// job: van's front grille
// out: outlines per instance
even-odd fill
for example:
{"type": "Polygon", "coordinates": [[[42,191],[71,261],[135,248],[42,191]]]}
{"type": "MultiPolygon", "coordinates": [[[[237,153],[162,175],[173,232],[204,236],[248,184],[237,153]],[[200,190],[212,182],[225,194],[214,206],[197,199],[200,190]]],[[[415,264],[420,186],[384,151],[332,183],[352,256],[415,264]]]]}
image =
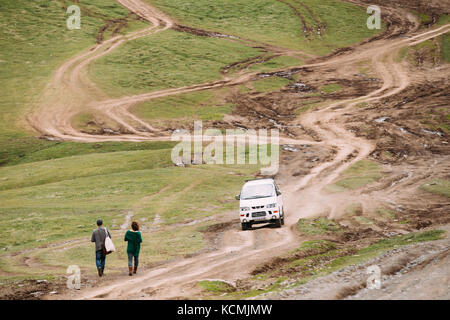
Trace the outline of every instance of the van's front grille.
{"type": "Polygon", "coordinates": [[[264,208],[264,206],[253,206],[252,209],[259,209],[264,208]]]}
{"type": "Polygon", "coordinates": [[[266,212],[254,212],[253,214],[252,212],[252,217],[259,217],[266,216],[266,212]]]}

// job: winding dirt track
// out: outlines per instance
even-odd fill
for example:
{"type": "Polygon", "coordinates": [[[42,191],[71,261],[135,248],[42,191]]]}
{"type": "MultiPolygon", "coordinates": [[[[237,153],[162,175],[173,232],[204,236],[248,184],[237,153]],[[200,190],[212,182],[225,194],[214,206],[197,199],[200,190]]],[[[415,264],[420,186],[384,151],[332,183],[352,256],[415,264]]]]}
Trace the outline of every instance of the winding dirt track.
{"type": "MultiPolygon", "coordinates": [[[[335,66],[371,59],[374,72],[384,81],[381,88],[363,97],[334,103],[323,109],[306,114],[301,121],[303,127],[314,128],[322,140],[321,144],[337,147],[337,153],[332,160],[316,167],[307,175],[299,179],[293,178],[284,187],[286,206],[288,210],[285,227],[279,229],[261,228],[248,232],[233,230],[226,231],[218,250],[167,264],[150,270],[130,279],[120,279],[105,286],[82,290],[69,298],[87,299],[104,298],[112,299],[131,298],[165,299],[190,295],[197,281],[204,279],[220,279],[232,282],[247,275],[255,265],[298,246],[300,239],[293,229],[299,218],[318,214],[328,209],[333,217],[339,200],[334,197],[321,193],[321,189],[335,179],[347,168],[357,161],[366,158],[374,149],[374,144],[364,139],[358,138],[343,128],[338,118],[357,103],[372,101],[394,95],[407,87],[410,81],[407,71],[394,61],[393,56],[397,49],[433,38],[450,31],[450,24],[436,29],[419,33],[411,26],[408,37],[373,41],[358,47],[348,54],[334,56],[322,62],[308,64],[301,67],[335,66]],[[357,153],[351,161],[346,160],[350,155],[357,153]]],[[[117,0],[124,6],[152,23],[152,27],[121,37],[115,37],[68,61],[58,69],[37,103],[36,107],[27,118],[32,127],[43,135],[60,139],[83,142],[171,140],[169,136],[163,136],[152,126],[127,111],[134,104],[160,97],[239,84],[250,81],[256,74],[239,74],[236,78],[225,78],[218,81],[114,99],[108,99],[85,75],[85,67],[94,60],[107,54],[125,42],[140,37],[172,28],[174,21],[142,0],[117,0]],[[111,136],[85,134],[74,129],[71,124],[72,117],[83,109],[100,111],[127,129],[131,133],[111,136]],[[136,124],[146,128],[147,132],[136,129],[136,124]]],[[[316,142],[282,138],[280,143],[311,144],[316,142]]],[[[412,26],[417,25],[413,20],[412,26]]]]}

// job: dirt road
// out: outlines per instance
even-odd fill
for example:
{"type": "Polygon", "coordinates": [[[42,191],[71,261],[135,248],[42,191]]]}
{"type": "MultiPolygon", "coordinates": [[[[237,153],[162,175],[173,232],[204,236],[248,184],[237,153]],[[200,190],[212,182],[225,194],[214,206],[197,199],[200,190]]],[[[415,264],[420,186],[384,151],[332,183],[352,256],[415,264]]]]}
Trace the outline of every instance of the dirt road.
{"type": "MultiPolygon", "coordinates": [[[[375,102],[397,95],[410,85],[414,78],[402,64],[395,61],[396,51],[405,46],[412,46],[450,31],[450,24],[434,29],[418,30],[418,21],[411,15],[392,8],[385,8],[399,19],[383,36],[354,47],[350,51],[314,60],[302,66],[302,70],[326,68],[340,72],[344,66],[370,60],[370,68],[382,82],[381,87],[367,94],[353,98],[340,100],[316,111],[307,113],[301,117],[299,124],[314,131],[320,142],[310,138],[283,137],[282,143],[303,144],[318,144],[333,148],[336,152],[330,160],[322,162],[302,177],[286,176],[282,183],[287,211],[286,227],[281,229],[261,228],[248,232],[232,229],[224,231],[220,243],[215,251],[176,261],[146,271],[133,278],[120,278],[102,286],[69,293],[62,298],[89,299],[105,298],[112,299],[163,299],[195,295],[197,281],[204,279],[219,279],[233,283],[237,280],[248,275],[254,266],[284,252],[296,248],[303,239],[294,230],[298,219],[328,212],[330,217],[337,218],[343,213],[338,209],[349,200],[349,195],[323,194],[322,189],[333,181],[345,170],[357,161],[367,158],[376,149],[375,142],[355,135],[346,128],[342,117],[358,104],[375,102]]],[[[128,111],[132,105],[160,97],[245,83],[254,78],[257,73],[240,73],[234,78],[225,77],[214,82],[148,93],[115,99],[108,99],[85,75],[84,70],[89,63],[109,53],[124,42],[171,28],[176,22],[142,0],[118,0],[121,4],[152,23],[152,27],[121,37],[115,37],[68,61],[56,71],[50,83],[37,102],[36,107],[27,119],[35,130],[48,138],[84,142],[169,140],[169,137],[128,111]],[[82,110],[93,110],[118,123],[125,133],[114,135],[93,135],[80,132],[71,125],[72,117],[82,110]],[[146,128],[145,133],[137,127],[146,128]]],[[[381,198],[384,190],[375,195],[353,194],[354,199],[363,198],[366,204],[381,198]]]]}

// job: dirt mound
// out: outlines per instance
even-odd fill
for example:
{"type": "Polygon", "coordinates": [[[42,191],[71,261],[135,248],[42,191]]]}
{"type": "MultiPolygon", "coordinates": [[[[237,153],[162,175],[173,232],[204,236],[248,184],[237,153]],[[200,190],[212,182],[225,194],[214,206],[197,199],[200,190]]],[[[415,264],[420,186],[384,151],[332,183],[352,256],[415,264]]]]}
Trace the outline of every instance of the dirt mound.
{"type": "Polygon", "coordinates": [[[7,283],[0,285],[0,300],[39,300],[46,295],[51,295],[56,294],[62,290],[65,285],[62,280],[58,281],[54,281],[50,282],[46,280],[25,280],[12,283],[7,283]]]}
{"type": "Polygon", "coordinates": [[[317,248],[298,251],[293,254],[282,257],[277,257],[266,263],[254,269],[251,273],[251,275],[259,275],[257,274],[265,273],[276,270],[280,270],[280,268],[287,265],[291,262],[308,257],[314,256],[325,253],[333,249],[333,247],[328,245],[322,245],[317,248]]]}
{"type": "Polygon", "coordinates": [[[237,227],[239,225],[235,222],[237,221],[230,221],[226,222],[223,222],[211,225],[201,230],[202,232],[209,233],[217,233],[226,231],[237,227]]]}

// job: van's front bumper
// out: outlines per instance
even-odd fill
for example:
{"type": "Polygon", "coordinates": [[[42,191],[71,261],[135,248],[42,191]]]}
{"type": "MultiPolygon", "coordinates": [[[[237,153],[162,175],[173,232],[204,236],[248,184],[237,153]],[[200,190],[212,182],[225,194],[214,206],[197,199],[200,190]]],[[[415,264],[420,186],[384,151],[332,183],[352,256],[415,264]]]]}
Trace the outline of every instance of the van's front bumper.
{"type": "Polygon", "coordinates": [[[265,223],[275,221],[275,220],[280,218],[280,214],[279,209],[275,208],[272,209],[274,210],[267,210],[255,209],[253,210],[240,212],[240,219],[241,223],[255,223],[253,224],[261,223],[265,223]]]}

